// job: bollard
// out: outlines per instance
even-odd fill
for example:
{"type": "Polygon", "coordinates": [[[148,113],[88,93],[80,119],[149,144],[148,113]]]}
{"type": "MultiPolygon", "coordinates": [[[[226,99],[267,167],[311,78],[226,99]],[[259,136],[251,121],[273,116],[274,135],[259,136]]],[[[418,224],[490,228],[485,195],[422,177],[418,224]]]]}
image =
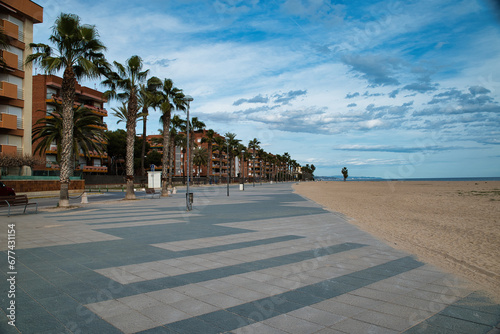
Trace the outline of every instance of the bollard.
{"type": "Polygon", "coordinates": [[[84,192],[81,199],[81,204],[88,204],[88,199],[86,193],[87,192],[84,192]]]}

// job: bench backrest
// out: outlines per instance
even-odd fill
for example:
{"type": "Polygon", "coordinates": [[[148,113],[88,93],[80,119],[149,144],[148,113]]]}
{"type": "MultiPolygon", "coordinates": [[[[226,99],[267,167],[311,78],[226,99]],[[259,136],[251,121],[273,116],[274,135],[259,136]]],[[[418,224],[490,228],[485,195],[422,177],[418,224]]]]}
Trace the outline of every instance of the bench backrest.
{"type": "Polygon", "coordinates": [[[14,196],[0,196],[0,206],[8,206],[8,203],[7,205],[6,201],[11,205],[15,205],[26,204],[28,203],[28,199],[27,195],[16,195],[14,196]]]}
{"type": "Polygon", "coordinates": [[[155,193],[155,189],[153,188],[146,188],[146,194],[153,194],[155,193]]]}

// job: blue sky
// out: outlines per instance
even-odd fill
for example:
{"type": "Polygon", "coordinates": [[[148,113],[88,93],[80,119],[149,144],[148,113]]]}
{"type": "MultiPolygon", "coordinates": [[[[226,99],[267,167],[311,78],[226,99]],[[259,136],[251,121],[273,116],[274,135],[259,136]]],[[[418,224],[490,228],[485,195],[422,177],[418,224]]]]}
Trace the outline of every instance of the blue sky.
{"type": "MultiPolygon", "coordinates": [[[[176,86],[194,98],[190,111],[218,133],[234,132],[245,144],[256,136],[266,151],[277,154],[287,152],[302,165],[313,164],[317,167],[316,175],[339,175],[343,166],[349,167],[349,175],[394,178],[500,176],[500,11],[493,0],[345,1],[310,0],[242,1],[238,0],[116,1],[37,0],[44,9],[44,23],[35,26],[34,41],[46,43],[55,19],[60,12],[73,13],[81,17],[82,23],[94,24],[108,49],[107,59],[122,62],[136,54],[142,57],[151,74],[161,78],[171,78],[176,86]]],[[[153,111],[148,124],[148,134],[156,133],[159,126],[159,113],[153,111]]],[[[112,116],[107,118],[108,128],[112,130],[119,128],[112,116]]],[[[99,88],[99,83],[84,82],[89,86],[99,88]]],[[[107,104],[108,111],[118,103],[113,101],[107,104]]]]}

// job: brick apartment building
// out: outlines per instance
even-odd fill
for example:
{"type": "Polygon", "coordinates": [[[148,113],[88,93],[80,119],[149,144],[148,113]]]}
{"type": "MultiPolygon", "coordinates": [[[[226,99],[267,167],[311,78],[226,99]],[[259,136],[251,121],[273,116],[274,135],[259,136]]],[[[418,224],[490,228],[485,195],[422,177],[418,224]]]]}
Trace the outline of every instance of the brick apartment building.
{"type": "MultiPolygon", "coordinates": [[[[52,75],[37,75],[33,77],[33,111],[32,124],[34,125],[36,121],[44,117],[49,113],[55,110],[56,105],[61,105],[62,101],[60,97],[62,82],[62,78],[52,75]]],[[[97,90],[82,86],[76,83],[75,105],[82,105],[101,118],[102,130],[108,130],[104,119],[108,114],[103,104],[108,101],[103,97],[103,93],[97,90]]],[[[79,165],[75,170],[80,170],[86,173],[107,173],[108,169],[107,165],[108,159],[107,153],[100,154],[96,151],[92,152],[89,157],[85,157],[80,150],[79,159],[79,165]]],[[[43,171],[59,170],[59,167],[56,162],[57,147],[55,141],[49,149],[41,155],[36,155],[46,162],[46,166],[38,166],[34,168],[34,174],[43,174],[43,171]]],[[[33,151],[36,146],[37,142],[33,143],[33,151]]]]}
{"type": "MultiPolygon", "coordinates": [[[[234,157],[231,169],[231,177],[243,176],[248,179],[254,177],[254,165],[255,167],[255,176],[257,179],[261,177],[269,179],[272,174],[271,164],[264,162],[255,154],[255,159],[246,159],[244,165],[239,157],[234,157]]],[[[211,177],[214,181],[227,177],[229,169],[228,158],[226,151],[219,152],[213,144],[211,161],[212,169],[211,177]]],[[[175,149],[175,155],[174,160],[175,172],[174,176],[179,177],[187,175],[186,166],[187,165],[184,149],[178,146],[175,149]]],[[[157,150],[159,153],[163,153],[162,135],[149,135],[146,139],[153,150],[157,150]]],[[[194,141],[195,147],[203,147],[208,150],[208,143],[203,143],[202,138],[206,137],[206,130],[194,132],[194,141]]],[[[193,166],[192,177],[198,177],[208,177],[208,166],[193,166]]],[[[215,137],[225,138],[222,135],[215,133],[215,137]]],[[[161,166],[157,166],[157,169],[161,169],[161,166]]]]}
{"type": "MultiPolygon", "coordinates": [[[[30,52],[27,46],[33,42],[33,25],[43,21],[43,8],[30,0],[0,0],[0,26],[6,36],[9,45],[5,50],[0,50],[4,65],[0,67],[0,154],[7,154],[30,155],[32,150],[31,146],[32,132],[32,72],[30,67],[25,68],[24,63],[30,52]]],[[[28,167],[21,172],[25,175],[32,173],[28,167]]]]}
{"type": "MultiPolygon", "coordinates": [[[[228,169],[228,163],[227,154],[213,149],[212,156],[212,176],[217,177],[215,178],[227,177],[228,169]]],[[[177,145],[175,148],[174,163],[175,177],[181,177],[187,175],[186,163],[187,165],[185,150],[177,145]]],[[[157,150],[158,152],[163,154],[163,144],[161,135],[149,135],[146,139],[150,145],[152,150],[157,150]]],[[[206,130],[194,132],[194,142],[197,147],[204,147],[208,150],[208,143],[202,143],[202,139],[206,134],[206,130]]],[[[208,169],[207,166],[193,166],[192,176],[197,177],[197,176],[206,177],[208,173],[208,169]]],[[[216,133],[214,137],[219,137],[223,138],[224,137],[216,133]]],[[[157,166],[157,169],[161,169],[161,166],[157,166]]]]}

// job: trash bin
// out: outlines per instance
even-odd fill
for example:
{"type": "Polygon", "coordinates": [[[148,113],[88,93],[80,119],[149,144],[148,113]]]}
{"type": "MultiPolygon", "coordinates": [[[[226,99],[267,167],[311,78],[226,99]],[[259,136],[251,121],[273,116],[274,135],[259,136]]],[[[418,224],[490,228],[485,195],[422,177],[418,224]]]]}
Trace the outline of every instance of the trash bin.
{"type": "Polygon", "coordinates": [[[193,204],[193,193],[191,192],[189,193],[186,194],[186,195],[189,199],[189,203],[192,204],[193,204]]]}

